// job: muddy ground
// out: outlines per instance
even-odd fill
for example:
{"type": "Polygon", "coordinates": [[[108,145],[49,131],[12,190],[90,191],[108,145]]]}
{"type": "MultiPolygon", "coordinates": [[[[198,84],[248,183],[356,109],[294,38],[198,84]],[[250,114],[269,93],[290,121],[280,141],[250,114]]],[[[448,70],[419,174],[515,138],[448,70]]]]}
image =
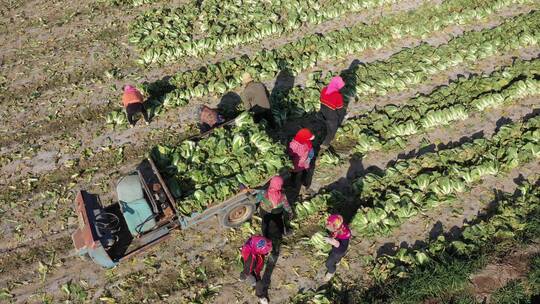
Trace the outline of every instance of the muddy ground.
{"type": "MultiPolygon", "coordinates": [[[[116,179],[134,167],[151,147],[158,143],[173,144],[194,133],[198,105],[219,103],[220,95],[194,100],[187,107],[170,110],[147,126],[139,125],[132,129],[112,129],[105,125],[104,117],[109,111],[119,108],[120,88],[125,83],[157,80],[178,71],[196,68],[205,64],[282,45],[310,33],[322,33],[360,22],[373,23],[382,15],[413,9],[424,2],[435,5],[441,1],[406,0],[395,5],[350,15],[312,27],[305,27],[293,33],[223,52],[214,57],[196,59],[164,66],[143,67],[136,64],[137,50],[127,42],[129,23],[139,12],[166,4],[179,5],[184,1],[164,1],[137,7],[108,5],[104,2],[84,0],[24,1],[0,1],[0,110],[2,122],[0,126],[0,232],[0,301],[23,303],[57,302],[74,298],[75,291],[66,292],[66,286],[79,286],[86,292],[85,302],[108,302],[113,298],[122,303],[187,303],[196,299],[206,303],[255,303],[256,297],[238,280],[238,248],[250,233],[249,226],[234,230],[220,228],[216,221],[209,221],[197,229],[176,233],[169,240],[148,253],[124,263],[112,270],[106,270],[77,256],[72,248],[70,233],[78,226],[73,207],[74,191],[83,188],[104,194],[104,202],[114,199],[110,192],[116,179]],[[202,295],[212,287],[216,287],[216,295],[202,295]]],[[[360,262],[362,256],[382,254],[403,246],[410,246],[439,231],[448,231],[475,217],[492,198],[493,188],[512,192],[520,178],[540,172],[540,162],[536,162],[515,169],[506,176],[486,179],[456,205],[444,206],[410,220],[389,237],[373,239],[354,239],[344,267],[337,273],[345,280],[361,280],[367,287],[370,283],[360,262]]],[[[361,160],[353,160],[332,170],[317,171],[313,189],[339,189],[348,193],[351,179],[366,174],[368,168],[383,168],[396,159],[413,157],[427,150],[419,148],[426,139],[436,148],[477,137],[489,137],[501,124],[518,120],[540,108],[539,98],[527,98],[513,105],[473,116],[466,120],[412,138],[404,150],[371,153],[361,160]]],[[[315,223],[308,223],[286,241],[272,276],[270,295],[272,303],[285,303],[300,290],[317,284],[314,277],[324,259],[301,242],[318,228],[315,223]]],[[[453,26],[423,39],[402,39],[375,52],[368,51],[329,62],[323,62],[294,78],[294,84],[303,85],[309,72],[316,70],[337,72],[347,68],[353,60],[368,62],[386,58],[403,48],[414,46],[424,41],[434,45],[442,44],[466,31],[493,27],[509,17],[538,8],[538,4],[509,7],[486,20],[467,26],[453,26]]],[[[407,91],[382,97],[370,97],[352,104],[348,110],[351,116],[377,105],[402,103],[418,93],[427,93],[461,75],[488,72],[511,63],[514,58],[536,58],[540,52],[540,48],[528,48],[482,60],[471,66],[462,66],[446,71],[407,91]]],[[[495,288],[477,283],[478,294],[489,295],[495,288]]],[[[515,264],[508,277],[520,277],[526,270],[515,264]]],[[[273,79],[265,83],[271,91],[277,80],[273,79]]],[[[250,228],[256,231],[259,223],[255,217],[250,228]]],[[[485,270],[488,275],[497,265],[485,270]]]]}

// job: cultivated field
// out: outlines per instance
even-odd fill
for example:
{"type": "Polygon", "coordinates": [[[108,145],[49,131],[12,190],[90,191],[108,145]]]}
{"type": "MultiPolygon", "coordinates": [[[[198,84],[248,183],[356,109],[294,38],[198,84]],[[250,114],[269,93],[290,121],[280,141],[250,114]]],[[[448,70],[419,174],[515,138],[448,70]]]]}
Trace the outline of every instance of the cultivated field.
{"type": "MultiPolygon", "coordinates": [[[[275,118],[280,127],[269,136],[276,142],[252,142],[257,149],[272,151],[262,155],[270,165],[264,167],[253,158],[253,176],[242,176],[247,184],[258,184],[282,165],[286,158],[279,151],[300,126],[320,127],[314,117],[319,108],[319,93],[333,75],[341,75],[347,84],[342,91],[348,100],[346,122],[340,127],[331,149],[317,156],[312,196],[305,194],[295,204],[294,233],[286,238],[271,276],[270,303],[483,303],[540,303],[540,0],[243,0],[55,0],[45,1],[0,0],[0,238],[0,303],[256,303],[255,293],[237,278],[241,268],[239,249],[248,236],[261,230],[258,216],[238,229],[223,229],[214,219],[194,229],[175,232],[170,239],[108,271],[76,254],[70,237],[78,224],[74,208],[75,191],[83,188],[100,195],[105,204],[115,200],[113,189],[118,178],[130,171],[157,146],[176,147],[189,136],[196,134],[199,105],[219,106],[231,117],[243,109],[229,106],[240,93],[245,72],[268,88],[275,118]],[[350,248],[331,283],[324,285],[317,278],[328,250],[321,241],[326,216],[332,212],[343,213],[353,232],[350,248]],[[128,128],[120,103],[122,85],[134,83],[146,94],[153,122],[128,128]]],[[[193,194],[186,212],[197,211],[202,205],[227,195],[216,190],[216,194],[193,194]]]]}

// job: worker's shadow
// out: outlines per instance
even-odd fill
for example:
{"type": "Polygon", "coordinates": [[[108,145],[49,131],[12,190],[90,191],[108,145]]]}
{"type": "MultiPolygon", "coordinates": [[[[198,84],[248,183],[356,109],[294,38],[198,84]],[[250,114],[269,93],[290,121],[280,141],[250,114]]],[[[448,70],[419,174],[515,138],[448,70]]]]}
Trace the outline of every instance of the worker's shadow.
{"type": "Polygon", "coordinates": [[[292,74],[292,72],[287,69],[282,69],[278,74],[274,83],[274,85],[269,95],[273,130],[269,131],[271,137],[276,141],[278,141],[287,147],[290,134],[287,129],[283,127],[284,122],[283,117],[286,117],[287,111],[285,104],[288,99],[290,92],[294,88],[295,78],[292,74]]]}
{"type": "MultiPolygon", "coordinates": [[[[329,212],[342,214],[348,222],[352,220],[358,208],[366,203],[358,203],[358,199],[354,199],[355,191],[352,181],[361,176],[373,171],[379,172],[381,170],[375,167],[365,168],[362,161],[362,155],[349,155],[349,166],[345,176],[324,187],[324,191],[329,191],[336,190],[342,193],[348,194],[347,199],[339,200],[335,203],[331,203],[329,207],[329,212]]],[[[346,85],[340,90],[344,97],[344,116],[339,120],[338,128],[341,127],[346,119],[350,102],[356,98],[358,77],[357,72],[359,68],[363,63],[358,60],[354,60],[350,64],[348,68],[339,73],[346,85]]],[[[340,154],[347,153],[354,147],[348,146],[343,146],[335,145],[330,147],[329,152],[340,154]]]]}
{"type": "Polygon", "coordinates": [[[349,106],[350,100],[357,98],[357,85],[358,79],[357,72],[360,66],[365,64],[355,58],[350,64],[348,68],[342,71],[341,71],[340,75],[345,82],[345,86],[340,90],[344,96],[344,101],[345,103],[346,113],[349,106]]]}
{"type": "Polygon", "coordinates": [[[270,287],[271,283],[271,278],[276,265],[279,258],[281,246],[283,242],[283,233],[285,230],[285,223],[281,221],[281,224],[276,221],[272,221],[267,224],[269,225],[268,229],[269,229],[268,233],[272,241],[272,251],[270,255],[266,261],[266,265],[263,276],[257,286],[257,293],[268,297],[268,291],[270,287]]]}
{"type": "MultiPolygon", "coordinates": [[[[298,130],[304,126],[298,120],[288,120],[288,115],[290,112],[289,94],[294,87],[295,82],[295,78],[290,70],[285,67],[278,73],[274,85],[269,96],[271,108],[272,126],[274,127],[268,129],[269,136],[276,142],[280,142],[283,146],[287,147],[298,130]]],[[[293,207],[300,189],[294,185],[293,181],[289,178],[286,183],[285,192],[289,202],[293,207]]]]}
{"type": "MultiPolygon", "coordinates": [[[[321,146],[328,135],[330,128],[324,116],[319,112],[312,112],[306,113],[304,108],[306,105],[298,104],[303,101],[295,101],[293,96],[289,96],[290,92],[293,88],[293,83],[289,81],[288,91],[283,92],[279,89],[273,91],[272,98],[276,107],[273,107],[274,113],[278,120],[282,117],[288,117],[286,122],[281,121],[282,126],[282,131],[285,135],[286,139],[284,144],[288,145],[298,130],[302,128],[309,128],[315,136],[314,145],[314,149],[315,153],[309,170],[305,172],[301,182],[293,180],[289,183],[290,188],[288,192],[288,197],[290,202],[294,202],[299,201],[302,187],[303,186],[310,189],[318,157],[321,155],[321,146]]],[[[339,73],[346,85],[340,90],[344,96],[344,109],[337,118],[337,127],[339,128],[343,123],[347,115],[349,100],[355,98],[356,94],[357,78],[356,72],[362,63],[355,59],[347,68],[339,73]]],[[[355,172],[364,170],[360,162],[355,159],[354,163],[351,163],[352,172],[347,173],[348,177],[355,174],[355,172]]],[[[320,82],[326,84],[325,77],[321,76],[320,82]]],[[[308,197],[314,194],[312,191],[306,191],[308,197]]],[[[331,146],[329,152],[336,152],[331,146]]],[[[319,102],[319,100],[310,100],[313,102],[319,102]]]]}
{"type": "Polygon", "coordinates": [[[282,144],[287,147],[298,131],[303,128],[308,128],[316,137],[314,144],[315,155],[312,161],[311,169],[306,172],[297,174],[303,175],[295,179],[289,178],[287,182],[286,193],[288,199],[293,207],[299,196],[302,185],[309,187],[313,174],[313,169],[319,148],[320,144],[320,136],[323,126],[317,117],[317,113],[305,113],[304,109],[291,98],[291,92],[294,90],[295,78],[290,70],[283,68],[280,72],[277,77],[270,95],[270,99],[274,123],[277,127],[271,136],[282,144]]]}

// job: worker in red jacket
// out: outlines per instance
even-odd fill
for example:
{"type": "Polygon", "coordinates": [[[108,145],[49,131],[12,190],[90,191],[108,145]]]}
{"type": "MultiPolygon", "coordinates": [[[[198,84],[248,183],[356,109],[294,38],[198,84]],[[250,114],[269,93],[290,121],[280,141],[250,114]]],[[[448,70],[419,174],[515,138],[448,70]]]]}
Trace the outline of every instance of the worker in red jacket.
{"type": "Polygon", "coordinates": [[[335,136],[338,128],[342,122],[345,116],[344,99],[340,91],[346,84],[340,76],[334,76],[331,80],[328,86],[324,87],[321,92],[320,99],[321,105],[319,113],[322,115],[325,121],[327,131],[326,136],[320,147],[324,149],[328,147],[335,136]]]}
{"type": "Polygon", "coordinates": [[[269,303],[265,293],[264,283],[261,280],[261,272],[265,264],[265,258],[272,250],[272,241],[265,237],[256,235],[249,238],[241,248],[241,253],[244,266],[243,270],[240,275],[240,280],[247,280],[250,284],[256,288],[256,294],[259,299],[259,303],[269,303]]]}
{"type": "Polygon", "coordinates": [[[143,95],[134,87],[130,85],[126,85],[123,89],[122,103],[126,111],[127,118],[131,128],[137,123],[132,117],[137,113],[142,113],[144,119],[146,124],[149,124],[149,117],[147,111],[143,105],[144,99],[143,95]]]}

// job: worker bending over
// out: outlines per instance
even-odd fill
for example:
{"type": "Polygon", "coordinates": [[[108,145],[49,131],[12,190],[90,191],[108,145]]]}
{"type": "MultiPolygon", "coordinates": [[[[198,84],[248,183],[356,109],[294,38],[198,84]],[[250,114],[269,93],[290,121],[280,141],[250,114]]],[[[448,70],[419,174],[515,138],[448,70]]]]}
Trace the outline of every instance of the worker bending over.
{"type": "Polygon", "coordinates": [[[143,101],[144,103],[144,98],[140,91],[134,87],[130,85],[125,85],[123,89],[122,102],[125,109],[128,121],[131,127],[135,126],[136,122],[133,118],[136,113],[142,113],[144,119],[146,124],[148,125],[150,121],[147,111],[144,106],[143,101]]]}
{"type": "Polygon", "coordinates": [[[217,109],[213,109],[207,106],[203,105],[201,108],[200,113],[200,129],[202,133],[206,132],[219,125],[226,121],[225,120],[222,115],[219,114],[217,109]]]}
{"type": "Polygon", "coordinates": [[[265,290],[261,275],[261,271],[263,270],[265,263],[265,258],[272,250],[272,242],[265,237],[256,235],[249,238],[241,248],[241,252],[243,264],[243,269],[240,275],[240,279],[247,281],[250,285],[256,289],[256,294],[259,299],[259,303],[268,303],[268,300],[265,295],[265,290]]]}

